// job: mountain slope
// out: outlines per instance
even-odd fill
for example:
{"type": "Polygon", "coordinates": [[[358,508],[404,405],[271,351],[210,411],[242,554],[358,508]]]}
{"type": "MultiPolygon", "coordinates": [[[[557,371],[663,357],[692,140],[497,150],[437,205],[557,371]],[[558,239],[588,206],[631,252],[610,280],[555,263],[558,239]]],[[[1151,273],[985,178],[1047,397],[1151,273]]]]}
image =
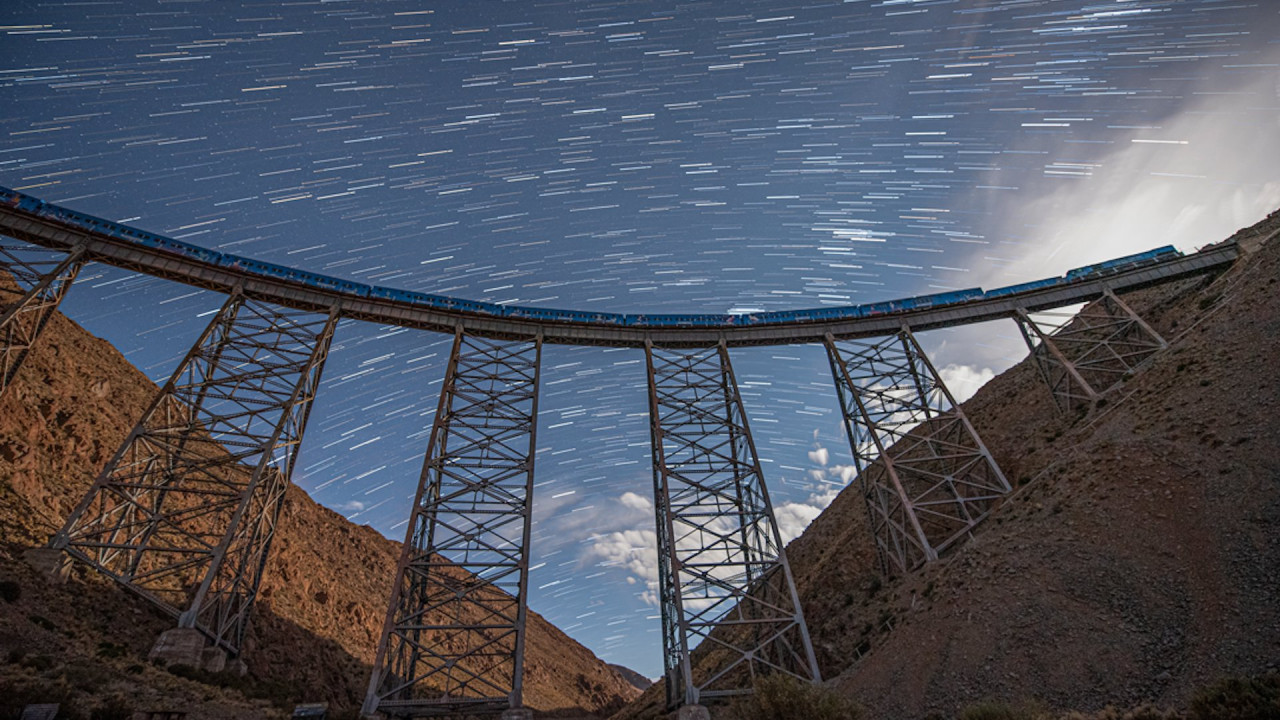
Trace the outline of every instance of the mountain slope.
{"type": "MultiPolygon", "coordinates": [[[[1127,295],[1125,299],[1173,345],[1085,415],[1059,416],[1033,365],[1026,360],[992,380],[963,407],[1017,491],[981,527],[973,540],[905,580],[885,580],[877,571],[862,498],[856,485],[848,488],[787,548],[821,667],[832,686],[866,706],[873,718],[953,717],[964,705],[984,699],[1038,699],[1056,709],[1089,711],[1147,701],[1182,707],[1192,692],[1220,675],[1258,673],[1280,662],[1280,327],[1280,241],[1272,241],[1218,278],[1192,279],[1127,295]]],[[[614,719],[659,718],[663,686],[659,682],[614,719]]],[[[1280,227],[1277,213],[1232,237],[1251,249],[1280,227]]]]}
{"type": "MultiPolygon", "coordinates": [[[[147,605],[88,577],[64,587],[46,586],[18,560],[21,549],[42,543],[60,526],[156,392],[156,387],[109,345],[60,315],[53,318],[13,385],[0,402],[0,579],[23,588],[15,607],[0,615],[0,659],[23,648],[73,662],[102,662],[101,643],[122,647],[118,671],[141,662],[158,632],[170,624],[147,605]],[[47,620],[54,630],[29,619],[32,614],[47,620]],[[123,613],[131,622],[106,619],[123,613]]],[[[298,487],[290,487],[245,650],[252,676],[272,685],[276,698],[324,700],[346,707],[358,705],[364,693],[400,545],[315,503],[298,487]]],[[[600,712],[616,707],[638,693],[626,679],[539,616],[531,612],[525,675],[525,703],[537,709],[600,712]]],[[[135,693],[134,687],[157,684],[149,667],[130,684],[128,674],[97,683],[135,693]]],[[[188,699],[206,690],[174,694],[188,699]]],[[[18,672],[15,660],[4,671],[18,672]]],[[[31,668],[23,665],[20,672],[34,676],[31,668]]],[[[42,672],[56,677],[57,667],[42,672]]]]}

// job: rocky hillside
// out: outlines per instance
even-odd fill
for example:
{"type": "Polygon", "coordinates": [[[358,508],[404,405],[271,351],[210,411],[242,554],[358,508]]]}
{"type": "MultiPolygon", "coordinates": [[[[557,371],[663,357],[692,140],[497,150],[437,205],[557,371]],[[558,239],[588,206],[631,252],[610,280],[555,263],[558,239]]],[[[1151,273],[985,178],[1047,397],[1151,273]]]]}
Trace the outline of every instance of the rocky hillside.
{"type": "MultiPolygon", "coordinates": [[[[60,315],[54,317],[14,384],[0,401],[0,591],[0,696],[59,692],[83,705],[117,694],[134,702],[194,708],[205,717],[271,713],[266,704],[246,701],[245,693],[277,702],[326,701],[340,708],[354,708],[362,700],[400,546],[366,526],[357,526],[318,504],[295,486],[289,491],[246,648],[251,680],[211,679],[240,689],[216,690],[147,665],[144,659],[156,635],[172,623],[147,605],[83,573],[65,587],[46,583],[19,560],[22,549],[43,543],[60,526],[156,392],[156,387],[109,345],[60,315]]],[[[536,709],[579,715],[612,711],[639,692],[629,681],[536,614],[531,614],[525,681],[525,702],[536,709]]]]}
{"type": "MultiPolygon", "coordinates": [[[[1109,704],[1127,708],[1143,702],[1184,708],[1192,692],[1221,676],[1260,673],[1280,667],[1280,359],[1280,240],[1261,243],[1280,229],[1280,212],[1232,237],[1251,252],[1221,277],[1188,280],[1127,295],[1125,299],[1171,342],[1171,347],[1088,411],[1068,418],[1058,414],[1034,367],[1026,360],[993,380],[963,406],[1017,491],[987,521],[973,540],[910,578],[891,580],[878,576],[862,501],[856,487],[847,488],[788,550],[824,675],[838,691],[865,706],[873,719],[948,718],[978,700],[1037,700],[1055,710],[1095,711],[1109,704]]],[[[659,718],[663,688],[659,682],[614,719],[659,718]]]]}

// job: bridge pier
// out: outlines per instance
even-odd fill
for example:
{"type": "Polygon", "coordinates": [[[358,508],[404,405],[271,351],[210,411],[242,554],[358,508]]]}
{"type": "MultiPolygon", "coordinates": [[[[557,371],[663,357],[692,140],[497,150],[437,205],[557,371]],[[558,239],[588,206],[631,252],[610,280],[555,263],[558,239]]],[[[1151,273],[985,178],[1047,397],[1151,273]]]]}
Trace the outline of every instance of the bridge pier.
{"type": "Polygon", "coordinates": [[[829,334],[825,343],[882,569],[887,573],[903,574],[937,558],[942,552],[965,539],[988,514],[998,499],[1011,490],[1005,477],[910,330],[905,324],[897,334],[877,341],[837,341],[829,334]]]}
{"type": "Polygon", "coordinates": [[[455,338],[412,511],[363,710],[363,714],[412,715],[504,711],[503,717],[518,720],[530,716],[522,706],[523,660],[527,610],[528,559],[538,391],[542,338],[502,342],[468,335],[458,329],[455,338]]]}
{"type": "MultiPolygon", "coordinates": [[[[1094,402],[1154,355],[1167,347],[1167,342],[1131,308],[1107,288],[1102,297],[1090,303],[1057,327],[1035,319],[1024,309],[1019,308],[1013,316],[1036,364],[1060,411],[1068,413],[1081,405],[1094,402]]],[[[1053,318],[1054,313],[1039,313],[1053,318]]]]}
{"type": "Polygon", "coordinates": [[[0,244],[0,271],[7,272],[14,280],[14,287],[9,287],[7,283],[0,284],[0,324],[0,395],[4,394],[48,321],[85,263],[83,249],[78,247],[69,252],[55,251],[25,244],[17,245],[0,244]]]}
{"type": "Polygon", "coordinates": [[[85,564],[178,618],[178,627],[160,636],[153,655],[217,670],[239,654],[289,480],[337,320],[337,310],[325,315],[282,309],[235,294],[229,297],[48,547],[85,564]]]}
{"type": "Polygon", "coordinates": [[[712,720],[708,708],[701,705],[684,705],[671,715],[671,720],[712,720]]]}
{"type": "Polygon", "coordinates": [[[750,692],[755,675],[782,672],[807,681],[820,682],[820,674],[724,341],[717,345],[692,349],[665,349],[646,344],[664,654],[668,709],[680,708],[681,718],[699,718],[700,701],[750,692]],[[705,640],[727,657],[713,675],[693,667],[690,653],[705,640]]]}

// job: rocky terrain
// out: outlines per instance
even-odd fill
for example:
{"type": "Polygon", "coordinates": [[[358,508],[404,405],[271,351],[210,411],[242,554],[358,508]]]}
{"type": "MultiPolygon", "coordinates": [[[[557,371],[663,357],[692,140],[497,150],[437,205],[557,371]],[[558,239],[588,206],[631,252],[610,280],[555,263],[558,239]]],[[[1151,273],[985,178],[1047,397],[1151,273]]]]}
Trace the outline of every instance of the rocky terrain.
{"type": "MultiPolygon", "coordinates": [[[[1034,366],[1025,360],[988,383],[963,407],[1016,490],[992,515],[972,540],[906,579],[879,576],[860,492],[851,485],[788,549],[822,671],[832,687],[865,707],[871,719],[949,718],[980,701],[1035,702],[1054,711],[1098,712],[1107,706],[1185,708],[1193,692],[1222,676],[1259,674],[1280,668],[1280,286],[1280,240],[1264,241],[1280,232],[1280,212],[1232,236],[1249,253],[1221,276],[1187,280],[1130,294],[1125,298],[1172,346],[1084,413],[1060,416],[1034,366]]],[[[665,690],[660,681],[613,720],[658,718],[665,690]]]]}
{"type": "MultiPolygon", "coordinates": [[[[1034,368],[1025,362],[998,376],[964,406],[1016,490],[968,543],[908,579],[883,578],[876,571],[862,500],[849,488],[788,548],[822,668],[832,687],[866,707],[873,718],[946,718],[978,700],[1037,701],[1055,710],[1098,711],[1106,705],[1184,707],[1193,691],[1222,675],[1257,674],[1280,665],[1280,358],[1280,241],[1260,242],[1280,229],[1280,214],[1233,237],[1252,252],[1224,274],[1141,291],[1125,297],[1172,345],[1086,413],[1059,416],[1034,368]]],[[[82,571],[65,585],[50,584],[20,561],[21,550],[41,543],[59,526],[156,390],[110,346],[57,315],[0,408],[0,718],[27,702],[59,700],[88,716],[88,710],[184,708],[195,718],[270,717],[298,701],[327,701],[348,717],[362,695],[399,545],[316,504],[297,488],[290,490],[247,647],[248,678],[170,672],[144,661],[152,641],[172,623],[151,606],[82,571]]],[[[526,700],[534,707],[569,717],[602,716],[637,694],[641,680],[609,667],[535,615],[527,661],[526,700]]],[[[614,716],[617,720],[660,717],[661,682],[614,716]]]]}
{"type": "MultiPolygon", "coordinates": [[[[23,549],[44,543],[79,500],[157,390],[107,342],[93,337],[64,316],[54,316],[12,387],[0,400],[0,718],[22,704],[58,696],[83,709],[115,699],[133,708],[184,708],[194,712],[189,717],[266,717],[294,703],[324,701],[340,712],[353,711],[362,700],[400,546],[366,526],[357,526],[316,503],[294,486],[289,491],[245,649],[250,677],[179,677],[144,661],[157,634],[173,624],[147,604],[81,571],[66,585],[49,584],[20,560],[23,549]]],[[[639,693],[629,680],[532,612],[525,673],[525,703],[540,710],[576,717],[610,712],[639,693]]]]}

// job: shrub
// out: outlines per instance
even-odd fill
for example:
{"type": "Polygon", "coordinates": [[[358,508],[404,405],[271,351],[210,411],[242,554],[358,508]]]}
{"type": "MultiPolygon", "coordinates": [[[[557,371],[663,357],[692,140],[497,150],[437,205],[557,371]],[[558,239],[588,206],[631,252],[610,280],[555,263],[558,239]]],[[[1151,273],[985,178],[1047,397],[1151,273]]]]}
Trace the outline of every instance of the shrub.
{"type": "Polygon", "coordinates": [[[11,603],[15,602],[21,597],[21,587],[16,581],[6,580],[0,582],[0,598],[6,602],[11,603]]]}
{"type": "Polygon", "coordinates": [[[825,685],[812,684],[787,675],[777,674],[755,680],[753,696],[738,699],[730,705],[729,717],[739,720],[860,720],[863,716],[862,709],[825,685]]]}
{"type": "Polygon", "coordinates": [[[123,657],[128,654],[128,649],[125,645],[120,645],[104,640],[98,643],[97,655],[106,658],[116,658],[123,657]]]}
{"type": "Polygon", "coordinates": [[[34,614],[32,614],[27,617],[32,623],[43,629],[50,631],[57,631],[57,625],[50,620],[42,616],[34,614]]]}
{"type": "Polygon", "coordinates": [[[130,720],[133,715],[133,710],[124,697],[120,695],[112,695],[90,713],[90,720],[130,720]]]}
{"type": "Polygon", "coordinates": [[[1191,715],[1196,720],[1280,720],[1280,674],[1273,673],[1262,676],[1224,679],[1198,692],[1191,701],[1191,715]]]}

